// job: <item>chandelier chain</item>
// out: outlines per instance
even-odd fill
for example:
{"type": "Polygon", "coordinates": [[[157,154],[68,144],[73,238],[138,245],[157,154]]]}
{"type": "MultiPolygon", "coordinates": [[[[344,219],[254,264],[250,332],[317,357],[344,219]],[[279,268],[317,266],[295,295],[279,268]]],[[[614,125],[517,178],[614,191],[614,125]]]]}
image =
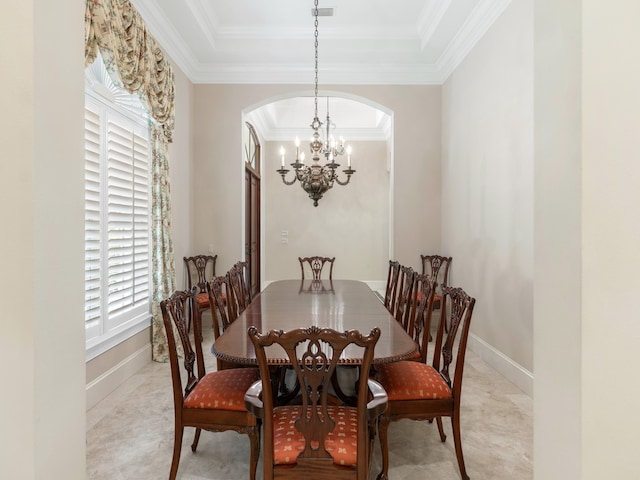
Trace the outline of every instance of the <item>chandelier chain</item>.
{"type": "Polygon", "coordinates": [[[315,89],[314,93],[315,111],[315,119],[318,115],[318,0],[315,0],[314,7],[315,22],[314,24],[315,30],[314,34],[315,40],[315,89]]]}

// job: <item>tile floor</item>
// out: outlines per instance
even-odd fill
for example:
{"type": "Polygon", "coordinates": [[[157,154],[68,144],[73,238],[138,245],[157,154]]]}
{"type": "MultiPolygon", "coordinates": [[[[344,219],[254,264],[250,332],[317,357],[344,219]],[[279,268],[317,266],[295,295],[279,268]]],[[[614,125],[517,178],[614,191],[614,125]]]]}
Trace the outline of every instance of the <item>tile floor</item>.
{"type": "MultiPolygon", "coordinates": [[[[168,478],[173,442],[173,405],[169,365],[151,362],[107,397],[87,412],[87,478],[93,480],[159,480],[168,478]]],[[[533,408],[531,399],[472,353],[468,351],[463,389],[461,422],[463,447],[467,471],[472,480],[528,480],[533,478],[533,408]]],[[[446,443],[440,443],[436,424],[406,420],[392,423],[389,429],[390,455],[389,480],[460,479],[451,434],[450,422],[445,419],[446,443]]],[[[193,429],[186,429],[178,475],[181,480],[236,480],[248,478],[249,445],[247,436],[232,432],[216,433],[203,431],[196,454],[190,451],[193,429]]],[[[371,479],[375,479],[380,467],[379,447],[376,442],[371,479]]],[[[205,315],[205,345],[210,345],[212,335],[205,315]]],[[[210,370],[214,368],[215,360],[209,357],[210,370]]],[[[258,479],[261,474],[261,460],[258,469],[258,479]]]]}

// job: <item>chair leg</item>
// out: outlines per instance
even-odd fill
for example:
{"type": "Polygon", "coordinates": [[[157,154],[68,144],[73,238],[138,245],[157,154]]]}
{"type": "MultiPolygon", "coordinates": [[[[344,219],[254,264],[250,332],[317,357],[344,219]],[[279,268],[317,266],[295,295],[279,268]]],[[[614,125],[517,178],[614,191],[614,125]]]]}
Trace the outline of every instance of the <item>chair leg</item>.
{"type": "MultiPolygon", "coordinates": [[[[459,411],[457,408],[451,418],[455,449],[458,463],[462,480],[471,480],[466,471],[463,455],[461,442],[460,429],[460,424],[459,411]]],[[[440,422],[442,420],[439,418],[440,422]]]]}
{"type": "Polygon", "coordinates": [[[439,432],[441,441],[442,442],[444,443],[446,440],[446,435],[444,432],[442,420],[442,417],[437,417],[436,420],[438,427],[439,432]]]}
{"type": "Polygon", "coordinates": [[[249,429],[248,434],[250,441],[250,480],[255,480],[257,470],[257,466],[260,452],[260,426],[256,426],[256,427],[249,429]]]}
{"type": "Polygon", "coordinates": [[[368,422],[368,430],[369,436],[368,440],[367,461],[367,472],[371,471],[371,464],[373,456],[372,454],[374,449],[375,439],[378,434],[378,428],[379,418],[368,422]]]}
{"type": "Polygon", "coordinates": [[[382,460],[382,468],[376,479],[377,480],[387,480],[388,478],[389,459],[388,442],[388,429],[390,421],[390,417],[383,415],[379,418],[378,429],[378,433],[380,441],[381,452],[382,460]]]}
{"type": "Polygon", "coordinates": [[[176,425],[175,433],[174,438],[174,445],[172,462],[170,472],[169,480],[174,480],[176,479],[178,467],[179,465],[184,427],[176,425]]]}
{"type": "Polygon", "coordinates": [[[197,448],[201,432],[201,428],[196,428],[195,431],[194,439],[192,444],[191,447],[192,452],[195,452],[197,448]]]}

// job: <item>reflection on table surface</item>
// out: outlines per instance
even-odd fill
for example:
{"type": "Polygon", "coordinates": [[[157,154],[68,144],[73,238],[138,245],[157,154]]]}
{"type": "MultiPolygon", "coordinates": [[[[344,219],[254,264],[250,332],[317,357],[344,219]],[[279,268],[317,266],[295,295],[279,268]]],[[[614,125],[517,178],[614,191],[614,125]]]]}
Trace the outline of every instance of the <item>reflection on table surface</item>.
{"type": "MultiPolygon", "coordinates": [[[[264,332],[275,329],[287,330],[315,325],[341,331],[354,329],[367,333],[376,326],[381,329],[381,336],[376,346],[374,363],[387,363],[409,358],[416,350],[415,344],[399,324],[390,314],[371,289],[363,282],[351,280],[304,280],[285,280],[273,282],[258,295],[247,308],[218,339],[212,347],[212,353],[228,362],[254,364],[256,360],[253,347],[246,333],[249,326],[255,325],[259,331],[264,332]]],[[[286,363],[284,352],[269,351],[270,361],[275,364],[286,363]]],[[[344,364],[357,363],[355,352],[352,356],[347,348],[342,355],[344,364]]]]}

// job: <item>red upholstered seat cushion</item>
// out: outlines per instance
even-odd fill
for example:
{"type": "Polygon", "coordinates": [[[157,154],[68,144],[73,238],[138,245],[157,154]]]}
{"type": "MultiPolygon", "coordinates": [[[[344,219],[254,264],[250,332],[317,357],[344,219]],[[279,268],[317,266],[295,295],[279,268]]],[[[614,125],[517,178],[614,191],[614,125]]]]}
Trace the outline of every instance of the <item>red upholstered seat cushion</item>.
{"type": "Polygon", "coordinates": [[[452,391],[440,374],[432,367],[421,362],[409,361],[402,361],[395,363],[381,365],[377,367],[379,375],[378,379],[387,392],[389,401],[400,400],[441,399],[452,398],[452,391]]]}
{"type": "Polygon", "coordinates": [[[244,400],[244,395],[253,382],[259,379],[259,372],[257,368],[238,368],[234,369],[227,369],[209,373],[200,380],[192,392],[188,395],[184,401],[185,408],[204,409],[214,409],[238,411],[246,411],[244,400]]]}
{"type": "MultiPolygon", "coordinates": [[[[208,293],[200,293],[195,296],[195,300],[199,308],[209,308],[210,305],[208,293]]],[[[226,301],[226,294],[222,293],[221,297],[222,297],[223,302],[226,301]]]]}
{"type": "Polygon", "coordinates": [[[208,293],[203,293],[196,294],[195,299],[198,306],[198,307],[203,308],[208,308],[210,304],[209,303],[209,297],[208,293]]]}
{"type": "MultiPolygon", "coordinates": [[[[442,296],[438,294],[434,294],[434,298],[433,300],[434,304],[441,302],[442,296]]],[[[420,291],[416,292],[416,296],[417,302],[420,302],[422,299],[422,293],[423,292],[420,291]]]]}
{"type": "MultiPolygon", "coordinates": [[[[335,429],[325,438],[325,447],[332,456],[335,464],[346,466],[355,466],[357,462],[357,409],[352,407],[336,406],[328,406],[328,414],[335,420],[335,429]]],[[[299,453],[303,451],[305,446],[305,438],[295,427],[295,421],[300,415],[303,407],[297,406],[286,406],[274,409],[274,464],[295,464],[299,453]]]]}

